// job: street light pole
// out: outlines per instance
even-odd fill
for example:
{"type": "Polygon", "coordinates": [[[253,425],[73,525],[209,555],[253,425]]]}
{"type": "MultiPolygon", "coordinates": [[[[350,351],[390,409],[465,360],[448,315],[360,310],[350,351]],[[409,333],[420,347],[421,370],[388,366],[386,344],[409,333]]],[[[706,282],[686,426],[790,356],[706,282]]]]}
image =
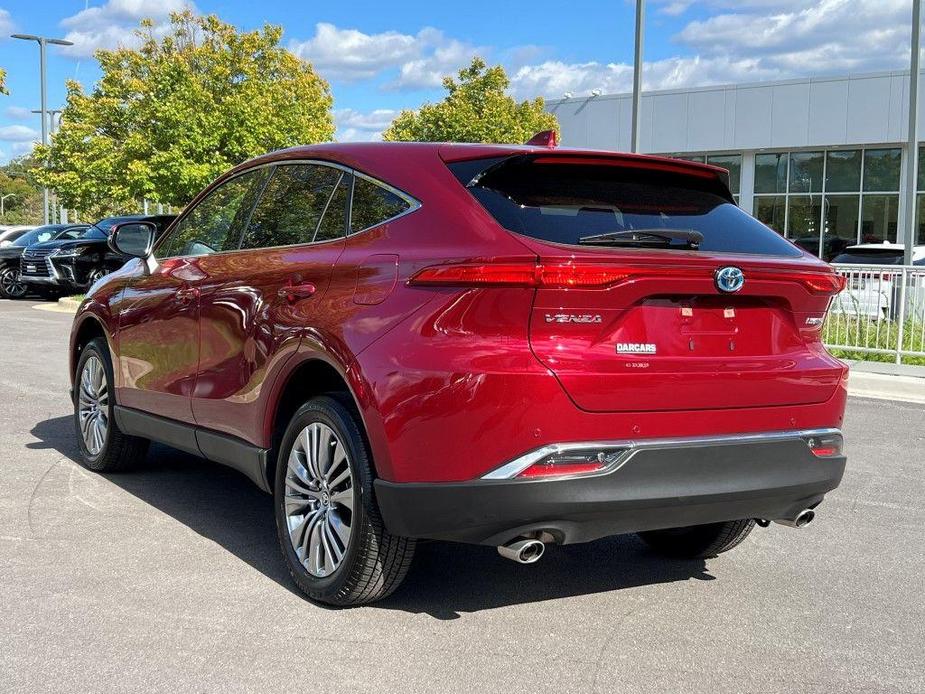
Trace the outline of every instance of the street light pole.
{"type": "Polygon", "coordinates": [[[636,153],[640,152],[641,131],[641,101],[643,53],[645,0],[636,0],[635,35],[634,74],[633,80],[632,113],[631,152],[636,153]]]}
{"type": "Polygon", "coordinates": [[[905,187],[905,207],[906,221],[903,232],[904,253],[903,260],[904,265],[911,265],[916,235],[918,217],[917,208],[918,150],[918,129],[919,107],[918,98],[920,70],[920,42],[921,0],[913,0],[912,9],[912,25],[908,125],[907,162],[905,187]]]}
{"type": "MultiPolygon", "coordinates": [[[[48,44],[65,46],[74,45],[70,41],[42,36],[22,34],[13,34],[11,38],[34,41],[39,44],[40,54],[40,88],[42,145],[48,146],[47,99],[46,68],[46,48],[48,44]]],[[[47,225],[49,221],[49,189],[43,188],[43,223],[47,225]]]]}

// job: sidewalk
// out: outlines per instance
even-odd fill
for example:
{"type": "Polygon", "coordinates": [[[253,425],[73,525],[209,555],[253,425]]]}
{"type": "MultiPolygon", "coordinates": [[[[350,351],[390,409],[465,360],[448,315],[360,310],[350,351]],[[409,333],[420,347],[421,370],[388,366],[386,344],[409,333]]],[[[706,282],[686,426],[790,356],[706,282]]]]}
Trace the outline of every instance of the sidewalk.
{"type": "Polygon", "coordinates": [[[849,395],[861,397],[895,400],[925,404],[925,366],[899,365],[890,363],[846,360],[850,367],[849,386],[848,384],[849,395]]]}

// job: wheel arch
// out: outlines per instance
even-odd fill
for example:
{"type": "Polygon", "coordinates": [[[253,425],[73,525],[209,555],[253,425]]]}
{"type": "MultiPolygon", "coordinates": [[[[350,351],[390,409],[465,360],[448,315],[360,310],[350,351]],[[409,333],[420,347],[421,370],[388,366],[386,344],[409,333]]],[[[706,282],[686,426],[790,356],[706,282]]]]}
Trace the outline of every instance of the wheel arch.
{"type": "Polygon", "coordinates": [[[110,350],[110,355],[114,357],[111,342],[102,320],[90,312],[85,312],[78,320],[72,331],[70,355],[70,375],[73,383],[74,375],[78,361],[83,350],[90,341],[99,337],[105,339],[110,350]]]}
{"type": "MultiPolygon", "coordinates": [[[[323,355],[308,355],[289,369],[277,387],[277,394],[271,401],[272,405],[267,410],[265,421],[266,440],[270,441],[270,449],[266,464],[266,478],[272,488],[279,446],[287,424],[299,407],[311,398],[322,395],[334,395],[351,408],[358,417],[362,435],[366,437],[369,448],[368,429],[362,405],[356,391],[358,384],[351,382],[350,372],[323,355]]],[[[376,455],[372,455],[375,466],[376,455]]]]}

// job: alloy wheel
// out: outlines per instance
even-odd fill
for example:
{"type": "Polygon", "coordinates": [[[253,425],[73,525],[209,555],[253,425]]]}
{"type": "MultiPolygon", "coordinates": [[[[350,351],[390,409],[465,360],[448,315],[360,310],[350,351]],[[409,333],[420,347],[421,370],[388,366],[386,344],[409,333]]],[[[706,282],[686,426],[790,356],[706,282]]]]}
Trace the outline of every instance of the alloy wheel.
{"type": "Polygon", "coordinates": [[[103,364],[99,357],[92,355],[84,363],[80,381],[78,400],[78,416],[81,434],[88,453],[92,456],[100,454],[105,443],[109,424],[108,395],[108,388],[103,364]]]}
{"type": "Polygon", "coordinates": [[[321,578],[329,576],[340,566],[346,554],[350,541],[354,507],[353,477],[346,449],[334,430],[326,424],[315,422],[303,429],[295,440],[288,458],[285,482],[285,512],[291,545],[301,564],[310,575],[321,578]]]}
{"type": "Polygon", "coordinates": [[[15,270],[9,269],[0,273],[0,295],[4,295],[11,298],[19,298],[25,295],[27,286],[18,279],[18,274],[15,270]]]}

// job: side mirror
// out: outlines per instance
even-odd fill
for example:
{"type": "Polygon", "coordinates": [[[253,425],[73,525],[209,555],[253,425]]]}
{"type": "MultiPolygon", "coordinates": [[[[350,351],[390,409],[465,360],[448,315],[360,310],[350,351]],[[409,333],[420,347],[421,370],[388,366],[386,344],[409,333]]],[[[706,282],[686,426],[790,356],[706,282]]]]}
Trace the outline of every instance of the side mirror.
{"type": "Polygon", "coordinates": [[[144,221],[128,222],[115,225],[110,234],[108,243],[110,248],[115,252],[132,257],[146,258],[151,255],[156,233],[156,227],[153,223],[144,221]]]}

